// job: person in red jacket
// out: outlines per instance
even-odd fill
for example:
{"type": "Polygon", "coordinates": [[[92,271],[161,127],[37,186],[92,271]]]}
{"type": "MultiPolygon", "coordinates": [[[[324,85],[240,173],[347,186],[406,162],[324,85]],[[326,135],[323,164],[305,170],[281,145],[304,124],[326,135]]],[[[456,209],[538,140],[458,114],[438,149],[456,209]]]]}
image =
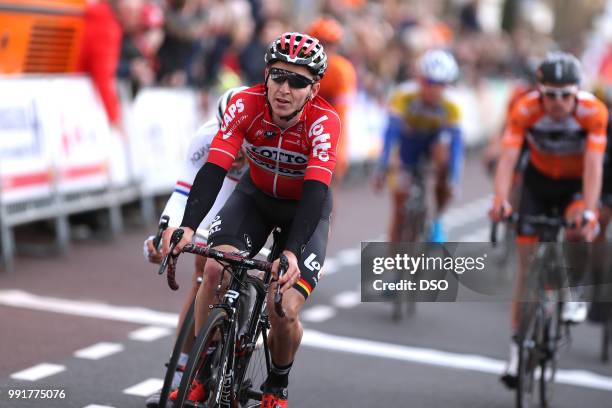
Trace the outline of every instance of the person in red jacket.
{"type": "Polygon", "coordinates": [[[111,125],[117,126],[120,121],[120,105],[116,87],[116,73],[119,60],[122,35],[122,28],[115,12],[116,0],[100,0],[95,2],[90,2],[85,11],[85,21],[82,46],[78,67],[78,71],[88,74],[91,78],[101,98],[111,125]]]}

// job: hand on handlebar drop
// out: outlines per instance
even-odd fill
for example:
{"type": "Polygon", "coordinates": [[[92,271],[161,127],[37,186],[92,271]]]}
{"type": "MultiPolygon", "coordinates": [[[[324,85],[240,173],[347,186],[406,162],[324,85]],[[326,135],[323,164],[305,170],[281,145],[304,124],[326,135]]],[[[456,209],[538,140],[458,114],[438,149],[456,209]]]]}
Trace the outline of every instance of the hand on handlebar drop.
{"type": "Polygon", "coordinates": [[[568,239],[572,240],[571,237],[577,235],[585,241],[588,242],[592,242],[597,236],[599,234],[600,228],[598,220],[598,215],[596,212],[584,209],[577,209],[574,211],[570,211],[567,216],[568,221],[574,223],[575,227],[568,231],[568,239]]]}
{"type": "Polygon", "coordinates": [[[279,263],[279,259],[276,259],[273,263],[272,269],[272,273],[275,279],[278,279],[278,284],[281,285],[281,294],[283,294],[295,284],[300,278],[300,271],[298,265],[298,261],[296,256],[293,252],[285,250],[283,253],[287,258],[288,262],[288,269],[279,280],[278,275],[279,263]]]}
{"type": "Polygon", "coordinates": [[[145,242],[145,256],[148,261],[154,264],[159,264],[162,262],[163,258],[162,252],[157,250],[154,245],[153,241],[155,237],[149,237],[145,242]]]}
{"type": "Polygon", "coordinates": [[[507,218],[512,214],[512,207],[509,202],[498,197],[493,197],[493,201],[489,210],[489,218],[494,222],[498,222],[502,221],[507,218]]]}
{"type": "MultiPolygon", "coordinates": [[[[190,243],[194,235],[194,231],[190,228],[186,227],[180,227],[184,232],[183,236],[179,243],[176,246],[173,252],[175,255],[179,254],[183,247],[189,243],[190,243]]],[[[170,242],[173,232],[179,228],[169,227],[164,232],[162,236],[162,253],[165,258],[169,252],[170,242]]]]}

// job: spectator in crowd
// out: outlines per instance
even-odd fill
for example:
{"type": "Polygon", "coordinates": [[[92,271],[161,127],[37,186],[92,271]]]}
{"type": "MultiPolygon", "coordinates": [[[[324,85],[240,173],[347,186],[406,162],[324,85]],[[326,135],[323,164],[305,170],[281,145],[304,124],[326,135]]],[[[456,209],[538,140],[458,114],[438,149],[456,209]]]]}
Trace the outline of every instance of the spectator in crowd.
{"type": "MultiPolygon", "coordinates": [[[[155,80],[155,75],[153,63],[151,59],[153,51],[146,40],[145,34],[145,30],[153,26],[160,24],[163,17],[162,15],[155,16],[155,11],[152,3],[146,3],[145,0],[124,0],[118,3],[118,17],[123,29],[123,36],[121,46],[121,52],[117,74],[120,79],[129,81],[133,97],[141,87],[152,85],[155,80]],[[149,14],[144,14],[148,11],[149,14]],[[150,20],[143,20],[147,18],[150,20]]],[[[161,15],[161,9],[156,11],[161,15]]]]}
{"type": "Polygon", "coordinates": [[[114,126],[119,126],[120,119],[120,107],[116,85],[116,74],[120,52],[122,33],[122,29],[117,16],[117,0],[100,0],[88,3],[85,12],[85,19],[82,46],[78,67],[78,71],[88,74],[91,78],[103,102],[109,121],[114,126]]]}
{"type": "Polygon", "coordinates": [[[350,61],[339,54],[339,45],[343,37],[343,29],[335,19],[329,18],[321,18],[314,21],[307,30],[309,34],[322,42],[328,57],[328,67],[325,75],[320,82],[319,95],[328,101],[336,109],[342,124],[342,133],[337,145],[337,159],[334,177],[335,182],[341,182],[348,168],[349,156],[348,148],[349,144],[348,140],[350,136],[347,130],[348,122],[348,111],[357,89],[357,79],[355,69],[350,61]]]}
{"type": "Polygon", "coordinates": [[[164,39],[157,54],[159,64],[157,78],[162,85],[173,86],[184,86],[188,84],[191,63],[196,52],[199,42],[207,33],[206,11],[195,0],[166,0],[167,7],[164,22],[164,39]]]}
{"type": "Polygon", "coordinates": [[[265,62],[261,55],[265,55],[266,48],[274,39],[287,30],[287,25],[280,20],[276,19],[265,19],[255,30],[255,34],[249,43],[240,51],[239,56],[240,67],[244,83],[250,86],[260,82],[265,66],[265,62]]]}

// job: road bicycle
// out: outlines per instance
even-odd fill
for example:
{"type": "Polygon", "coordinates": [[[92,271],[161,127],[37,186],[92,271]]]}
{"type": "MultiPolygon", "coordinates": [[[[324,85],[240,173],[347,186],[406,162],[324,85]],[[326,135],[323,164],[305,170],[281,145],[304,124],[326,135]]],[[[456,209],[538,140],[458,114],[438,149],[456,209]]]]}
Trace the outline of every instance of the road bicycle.
{"type": "MultiPolygon", "coordinates": [[[[421,163],[411,174],[409,192],[408,197],[403,206],[404,216],[404,221],[400,235],[400,242],[408,242],[412,243],[425,242],[427,238],[426,235],[429,228],[429,224],[427,206],[427,191],[426,166],[421,163]]],[[[395,291],[392,298],[392,319],[397,322],[403,319],[405,307],[405,316],[410,317],[416,313],[416,294],[411,291],[395,291]]],[[[400,281],[407,276],[403,273],[398,271],[396,274],[396,281],[400,281]]]]}
{"type": "MultiPolygon", "coordinates": [[[[535,391],[538,388],[539,404],[543,407],[549,407],[551,403],[560,350],[571,343],[570,326],[561,320],[563,306],[568,290],[561,288],[568,285],[565,279],[565,257],[558,245],[558,238],[562,228],[573,228],[574,224],[567,223],[564,217],[540,215],[535,216],[514,214],[504,221],[509,223],[526,222],[535,227],[540,242],[535,249],[526,280],[522,282],[522,287],[531,290],[531,296],[527,295],[521,300],[519,329],[514,339],[518,345],[519,353],[516,394],[516,408],[527,408],[533,406],[535,391]]],[[[496,243],[497,224],[494,223],[491,232],[491,241],[496,243]]]]}
{"type": "MultiPolygon", "coordinates": [[[[202,245],[188,244],[180,252],[197,254],[220,262],[230,277],[229,285],[220,302],[211,306],[210,315],[198,334],[184,370],[177,397],[172,406],[176,408],[185,407],[215,408],[254,407],[260,406],[263,384],[271,369],[271,357],[267,339],[270,324],[266,309],[266,298],[272,282],[272,262],[248,258],[239,253],[225,253],[202,245]],[[206,391],[206,401],[188,401],[187,397],[192,383],[196,379],[204,384],[206,391]],[[261,271],[264,275],[248,273],[249,270],[261,271]]],[[[167,270],[168,285],[174,290],[179,289],[175,279],[177,256],[172,254],[173,250],[182,237],[183,230],[179,229],[172,234],[169,254],[161,264],[160,271],[167,270]]],[[[274,298],[274,311],[282,318],[285,314],[282,305],[282,296],[278,286],[274,298]]],[[[268,259],[275,259],[278,253],[277,244],[279,231],[275,230],[273,248],[268,259]]],[[[286,271],[288,264],[287,258],[280,254],[279,277],[286,271]]],[[[221,292],[222,280],[217,286],[219,296],[221,292]]]]}

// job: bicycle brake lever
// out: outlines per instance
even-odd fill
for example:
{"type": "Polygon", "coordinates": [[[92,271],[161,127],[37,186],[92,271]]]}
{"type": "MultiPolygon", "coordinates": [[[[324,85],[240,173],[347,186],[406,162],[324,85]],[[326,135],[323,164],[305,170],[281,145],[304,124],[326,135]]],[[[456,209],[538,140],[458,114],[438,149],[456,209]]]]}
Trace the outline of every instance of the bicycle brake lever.
{"type": "Polygon", "coordinates": [[[158,231],[154,239],[153,240],[153,245],[158,251],[159,249],[159,245],[160,245],[163,233],[167,228],[169,224],[169,219],[171,218],[167,215],[161,216],[161,220],[158,226],[158,231]]]}
{"type": "Polygon", "coordinates": [[[168,266],[169,264],[170,258],[174,256],[173,252],[175,248],[178,244],[182,238],[184,231],[179,228],[173,232],[170,242],[169,250],[168,254],[164,258],[159,268],[158,275],[162,275],[168,266]]]}

